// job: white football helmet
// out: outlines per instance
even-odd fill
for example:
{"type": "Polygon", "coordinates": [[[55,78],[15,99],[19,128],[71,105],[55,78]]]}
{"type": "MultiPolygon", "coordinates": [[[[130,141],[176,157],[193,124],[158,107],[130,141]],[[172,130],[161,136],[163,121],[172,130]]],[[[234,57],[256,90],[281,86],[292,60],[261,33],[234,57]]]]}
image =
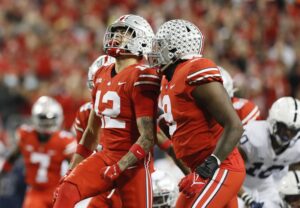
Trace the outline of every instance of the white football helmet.
{"type": "Polygon", "coordinates": [[[151,45],[154,34],[152,29],[149,23],[143,18],[139,16],[130,14],[128,15],[124,15],[119,18],[108,27],[105,33],[103,44],[104,49],[105,53],[111,56],[116,57],[120,55],[132,55],[141,56],[145,55],[151,51],[151,45]],[[119,28],[124,28],[124,32],[118,32],[117,29],[121,29],[119,28]]]}
{"type": "Polygon", "coordinates": [[[282,97],[274,102],[271,107],[269,111],[268,121],[271,125],[271,134],[274,135],[278,143],[279,144],[283,146],[289,144],[291,140],[290,136],[292,135],[296,136],[300,129],[300,101],[292,97],[282,97]],[[289,132],[289,136],[287,136],[285,132],[289,132]]]}
{"type": "Polygon", "coordinates": [[[281,180],[279,184],[279,191],[285,200],[287,202],[294,207],[299,207],[300,205],[300,171],[296,170],[297,171],[289,171],[281,180]]]}
{"type": "Polygon", "coordinates": [[[32,121],[34,126],[38,132],[43,133],[52,133],[60,129],[61,126],[63,121],[63,110],[61,105],[54,99],[50,97],[46,96],[42,96],[33,104],[32,111],[32,121]]]}
{"type": "Polygon", "coordinates": [[[94,86],[93,82],[94,76],[100,67],[105,66],[112,65],[110,64],[115,63],[115,58],[112,57],[107,55],[101,55],[95,60],[89,68],[88,72],[88,76],[87,85],[90,90],[92,90],[94,86]]]}
{"type": "Polygon", "coordinates": [[[228,72],[222,67],[218,66],[219,69],[223,80],[223,85],[227,92],[230,97],[232,98],[236,89],[235,90],[233,86],[233,82],[232,78],[228,72]]]}
{"type": "Polygon", "coordinates": [[[161,170],[155,170],[155,171],[152,175],[153,195],[153,208],[171,208],[175,207],[176,199],[178,194],[178,190],[177,185],[172,177],[167,173],[161,170]]]}
{"type": "Polygon", "coordinates": [[[150,66],[159,66],[168,65],[174,62],[179,59],[190,59],[194,57],[201,57],[204,41],[204,37],[199,28],[190,22],[185,20],[177,19],[166,22],[160,26],[157,32],[153,41],[152,48],[152,52],[148,54],[148,58],[150,66]]]}

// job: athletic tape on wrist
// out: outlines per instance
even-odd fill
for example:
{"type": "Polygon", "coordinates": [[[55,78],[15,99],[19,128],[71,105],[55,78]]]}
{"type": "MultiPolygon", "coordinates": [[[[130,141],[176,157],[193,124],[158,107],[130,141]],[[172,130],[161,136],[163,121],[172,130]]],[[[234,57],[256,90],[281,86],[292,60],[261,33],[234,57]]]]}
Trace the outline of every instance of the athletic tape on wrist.
{"type": "Polygon", "coordinates": [[[133,144],[129,151],[133,153],[138,160],[139,160],[143,159],[146,155],[145,151],[141,146],[137,144],[133,144]]]}

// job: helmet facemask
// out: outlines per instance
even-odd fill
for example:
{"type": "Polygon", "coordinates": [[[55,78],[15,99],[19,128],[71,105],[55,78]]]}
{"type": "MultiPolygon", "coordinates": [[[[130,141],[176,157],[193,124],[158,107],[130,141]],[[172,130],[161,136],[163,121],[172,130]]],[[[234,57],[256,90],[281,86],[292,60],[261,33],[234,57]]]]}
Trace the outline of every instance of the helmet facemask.
{"type": "Polygon", "coordinates": [[[173,193],[169,191],[164,191],[166,192],[156,193],[154,194],[153,199],[153,208],[171,208],[174,203],[175,199],[176,201],[175,197],[176,193],[173,193]]]}
{"type": "Polygon", "coordinates": [[[299,129],[296,129],[290,128],[285,124],[282,122],[274,122],[274,124],[272,126],[272,132],[271,132],[276,141],[276,142],[280,147],[284,147],[288,146],[292,142],[299,131],[299,129]]]}
{"type": "Polygon", "coordinates": [[[42,96],[35,102],[32,108],[32,121],[34,126],[39,133],[46,134],[50,134],[60,129],[63,121],[63,111],[61,106],[57,101],[50,97],[44,96],[42,96]]]}
{"type": "Polygon", "coordinates": [[[151,42],[154,35],[151,27],[147,21],[143,18],[139,16],[135,15],[124,15],[117,20],[107,28],[104,38],[103,44],[105,53],[109,55],[115,57],[126,55],[142,57],[151,51],[151,42]]]}
{"type": "Polygon", "coordinates": [[[152,46],[152,52],[147,55],[148,61],[150,66],[153,67],[160,67],[162,68],[158,71],[162,72],[171,64],[176,62],[179,58],[179,53],[176,53],[177,49],[175,48],[171,48],[170,40],[166,39],[153,39],[152,46]]]}
{"type": "Polygon", "coordinates": [[[296,140],[297,135],[300,129],[300,121],[299,117],[300,113],[300,101],[294,98],[290,97],[282,97],[275,101],[272,105],[269,111],[269,115],[267,120],[270,124],[270,130],[272,142],[272,146],[277,153],[284,151],[288,147],[294,144],[296,140]]]}
{"type": "Polygon", "coordinates": [[[115,57],[119,55],[125,55],[129,54],[130,55],[131,53],[129,49],[133,47],[134,43],[134,39],[136,36],[136,34],[133,28],[127,27],[122,27],[120,26],[118,27],[111,26],[107,28],[108,32],[105,35],[105,47],[107,50],[107,54],[111,56],[115,57]]]}

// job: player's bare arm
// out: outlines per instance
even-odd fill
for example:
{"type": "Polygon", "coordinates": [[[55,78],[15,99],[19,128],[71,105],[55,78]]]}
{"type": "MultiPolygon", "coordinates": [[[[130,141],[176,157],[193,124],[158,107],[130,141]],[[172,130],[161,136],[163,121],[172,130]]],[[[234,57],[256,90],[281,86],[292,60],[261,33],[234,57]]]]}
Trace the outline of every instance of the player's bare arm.
{"type": "Polygon", "coordinates": [[[221,83],[217,82],[212,82],[198,86],[193,90],[192,94],[196,101],[199,106],[208,110],[208,111],[224,129],[223,133],[217,144],[216,148],[213,153],[215,155],[222,161],[227,157],[237,144],[243,132],[242,124],[239,118],[232,105],[231,101],[221,83]]]}
{"type": "MultiPolygon", "coordinates": [[[[137,118],[137,123],[138,129],[140,133],[140,136],[137,141],[136,144],[140,145],[145,152],[146,153],[148,153],[153,146],[154,144],[154,129],[155,119],[152,117],[139,117],[141,118],[137,118]]],[[[122,171],[131,166],[135,164],[138,160],[138,159],[130,150],[118,163],[120,168],[122,171]]]]}
{"type": "MultiPolygon", "coordinates": [[[[98,144],[98,134],[100,127],[101,123],[100,118],[96,115],[94,111],[92,110],[90,113],[87,126],[79,143],[79,144],[84,146],[86,148],[91,151],[94,151],[96,148],[98,144]]],[[[73,156],[72,161],[70,165],[70,169],[72,169],[76,167],[84,158],[81,154],[75,153],[73,156]]]]}

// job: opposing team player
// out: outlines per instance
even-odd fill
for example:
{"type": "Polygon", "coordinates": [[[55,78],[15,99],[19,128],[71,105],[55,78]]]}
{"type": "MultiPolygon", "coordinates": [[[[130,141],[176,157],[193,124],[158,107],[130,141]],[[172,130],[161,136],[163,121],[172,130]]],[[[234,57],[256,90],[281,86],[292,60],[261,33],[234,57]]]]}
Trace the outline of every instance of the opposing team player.
{"type": "Polygon", "coordinates": [[[259,109],[257,105],[249,100],[242,98],[235,97],[234,94],[235,90],[233,85],[233,81],[229,73],[223,68],[219,66],[218,67],[221,73],[223,81],[223,85],[231,99],[233,106],[241,120],[243,125],[245,125],[249,122],[253,120],[260,120],[261,118],[259,109]]]}
{"type": "Polygon", "coordinates": [[[93,98],[93,110],[90,114],[88,124],[75,155],[90,155],[97,145],[98,139],[98,131],[101,123],[100,140],[104,149],[88,157],[77,166],[63,182],[59,191],[58,197],[54,205],[55,208],[71,208],[80,200],[105,192],[117,187],[120,193],[123,207],[152,207],[152,192],[150,171],[148,166],[150,157],[149,153],[154,143],[156,128],[157,99],[160,87],[160,78],[154,68],[149,68],[142,64],[144,55],[151,50],[151,41],[153,37],[153,32],[148,22],[140,16],[132,15],[123,15],[107,28],[104,40],[104,49],[107,54],[116,58],[116,63],[101,67],[97,72],[94,79],[95,86],[92,92],[93,98]]]}
{"type": "Polygon", "coordinates": [[[26,171],[26,182],[28,186],[23,206],[23,208],[51,208],[53,192],[59,181],[61,176],[61,168],[62,162],[66,159],[70,159],[76,148],[76,141],[72,134],[68,132],[60,130],[63,119],[63,113],[61,105],[57,101],[50,97],[46,96],[41,96],[34,104],[32,108],[32,117],[33,125],[23,125],[17,130],[18,140],[18,146],[8,158],[1,169],[4,171],[9,171],[15,161],[21,154],[24,158],[26,171]]]}
{"type": "Polygon", "coordinates": [[[273,103],[269,111],[269,115],[267,120],[259,121],[253,121],[245,126],[245,131],[240,142],[239,149],[245,161],[246,167],[246,178],[243,187],[246,192],[242,196],[247,201],[254,200],[258,202],[263,203],[263,207],[282,207],[283,203],[279,194],[276,181],[274,181],[275,175],[277,175],[276,179],[279,181],[279,176],[286,172],[290,164],[297,163],[300,161],[300,116],[300,101],[291,97],[282,97],[273,103]]]}
{"type": "Polygon", "coordinates": [[[182,20],[172,20],[163,24],[159,29],[156,35],[156,39],[153,45],[153,52],[148,55],[150,65],[159,67],[159,71],[165,74],[167,81],[162,82],[161,93],[162,105],[165,112],[165,118],[170,126],[170,132],[176,156],[184,161],[189,168],[193,171],[182,179],[178,186],[181,193],[175,207],[237,207],[237,193],[242,184],[245,174],[242,158],[235,147],[241,137],[243,129],[240,119],[232,106],[231,101],[228,96],[222,85],[222,80],[220,72],[218,68],[211,60],[201,57],[202,48],[204,43],[202,34],[198,28],[190,22],[182,20]]]}

